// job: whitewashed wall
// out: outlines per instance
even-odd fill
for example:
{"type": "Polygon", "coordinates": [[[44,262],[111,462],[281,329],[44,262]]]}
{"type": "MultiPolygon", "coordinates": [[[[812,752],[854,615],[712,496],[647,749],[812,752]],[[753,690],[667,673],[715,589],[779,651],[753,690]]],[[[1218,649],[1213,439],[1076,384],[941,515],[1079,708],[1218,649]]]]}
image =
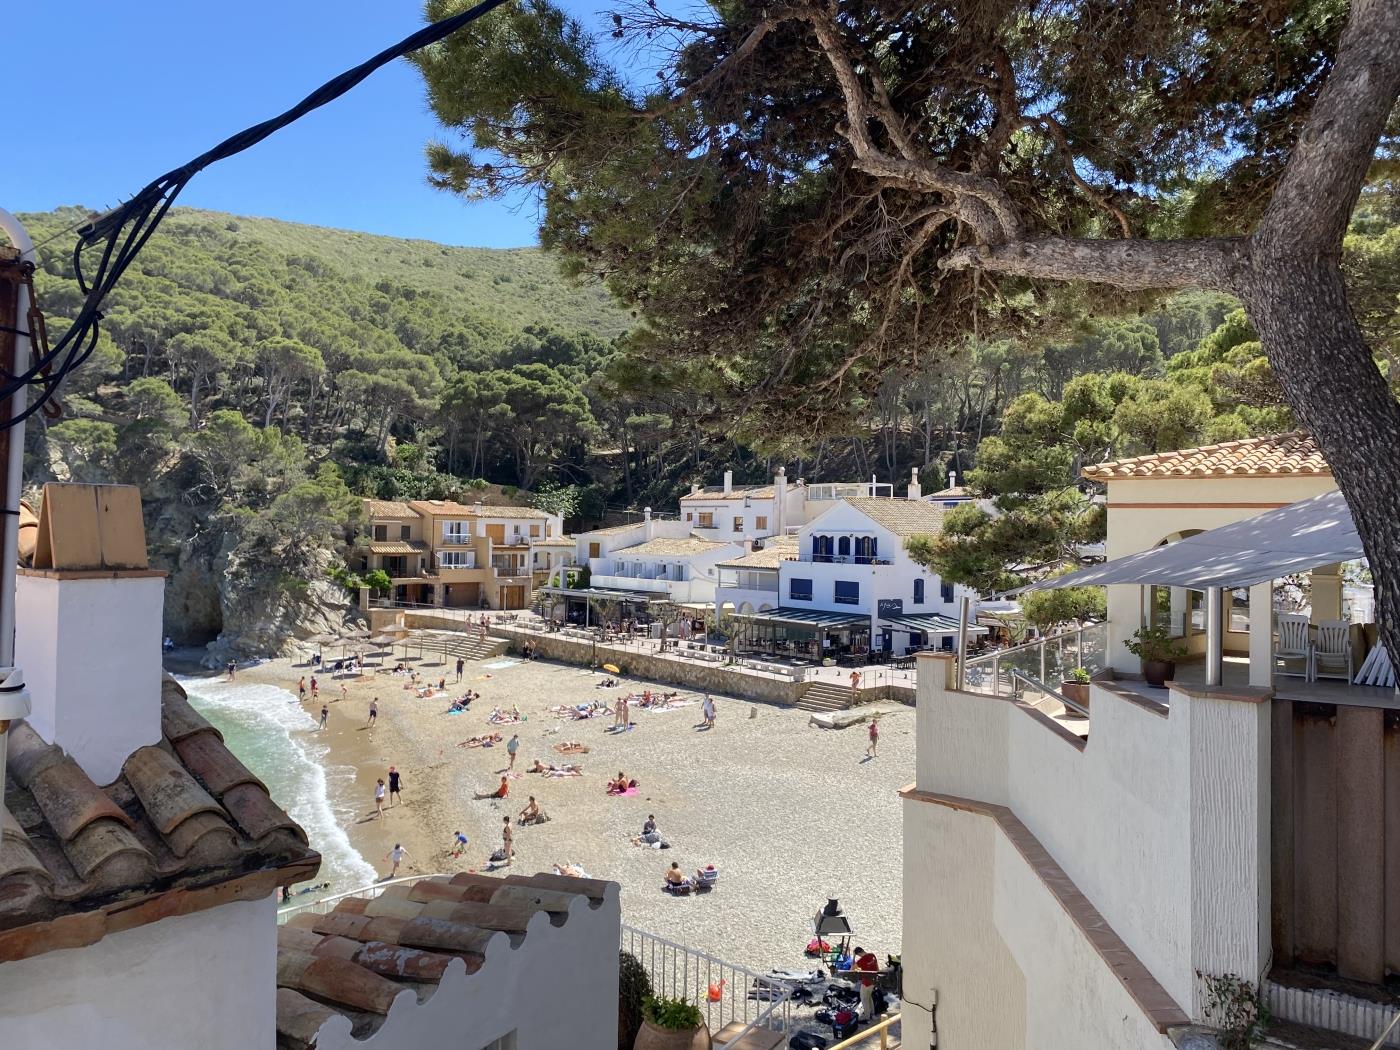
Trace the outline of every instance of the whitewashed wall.
{"type": "Polygon", "coordinates": [[[0,964],[0,1047],[64,1050],[171,1050],[177,1046],[205,1050],[272,1050],[275,1040],[276,909],[272,897],[262,901],[232,903],[189,915],[169,918],[106,937],[92,946],[52,952],[25,960],[0,964]]]}
{"type": "MultiPolygon", "coordinates": [[[[917,788],[1010,807],[1181,1008],[1198,1019],[1203,1011],[1194,971],[1257,974],[1268,952],[1268,705],[1171,691],[1171,715],[1166,718],[1098,684],[1092,689],[1090,742],[1081,750],[1011,701],[943,688],[948,660],[926,656],[919,660],[917,788]]],[[[913,959],[943,933],[905,926],[906,959],[913,959]]],[[[942,893],[931,873],[917,869],[905,877],[929,895],[942,893]]],[[[944,846],[914,841],[906,834],[906,854],[916,859],[944,846]]]]}
{"type": "Polygon", "coordinates": [[[165,579],[163,574],[116,574],[99,578],[60,578],[21,571],[17,583],[16,661],[23,672],[34,705],[28,723],[47,741],[63,748],[99,786],[113,782],[131,753],[161,739],[161,630],[165,579]]]}
{"type": "Polygon", "coordinates": [[[469,977],[463,964],[454,960],[434,993],[420,1006],[411,991],[400,992],[379,1030],[363,1042],[353,1039],[348,1019],[338,1016],[326,1021],[318,1035],[317,1050],[479,1050],[514,1032],[519,1050],[615,1050],[617,1043],[620,910],[617,887],[610,887],[607,898],[595,909],[582,896],[574,898],[563,925],[553,927],[545,911],[532,916],[520,946],[512,949],[509,935],[498,932],[488,944],[484,964],[469,977]]]}

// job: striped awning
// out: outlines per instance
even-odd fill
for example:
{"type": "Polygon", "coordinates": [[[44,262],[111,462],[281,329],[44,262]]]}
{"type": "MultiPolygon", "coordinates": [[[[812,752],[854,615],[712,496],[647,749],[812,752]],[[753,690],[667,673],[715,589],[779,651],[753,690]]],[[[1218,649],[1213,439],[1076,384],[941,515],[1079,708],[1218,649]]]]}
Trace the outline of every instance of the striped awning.
{"type": "Polygon", "coordinates": [[[733,619],[749,622],[768,622],[779,624],[800,625],[831,629],[869,625],[869,616],[837,612],[781,607],[777,609],[758,612],[732,614],[733,619]]]}
{"type": "MultiPolygon", "coordinates": [[[[903,631],[940,635],[957,635],[959,631],[959,624],[957,620],[938,614],[906,615],[881,617],[881,624],[903,631]]],[[[969,635],[988,633],[987,628],[969,623],[968,628],[969,635]]]]}

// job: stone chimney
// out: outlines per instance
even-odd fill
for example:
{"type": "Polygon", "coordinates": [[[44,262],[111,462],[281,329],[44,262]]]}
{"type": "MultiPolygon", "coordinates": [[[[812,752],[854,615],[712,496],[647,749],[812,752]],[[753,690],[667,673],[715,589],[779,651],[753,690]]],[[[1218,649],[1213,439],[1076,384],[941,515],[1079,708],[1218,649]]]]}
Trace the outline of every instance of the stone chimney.
{"type": "Polygon", "coordinates": [[[23,671],[33,705],[28,724],[45,740],[64,749],[98,786],[114,782],[131,752],[161,740],[162,620],[165,573],[148,567],[139,491],[133,486],[47,484],[45,490],[32,567],[19,569],[16,591],[16,663],[23,671]]]}
{"type": "Polygon", "coordinates": [[[917,500],[921,499],[922,493],[919,477],[919,470],[916,466],[911,469],[911,479],[908,487],[907,498],[910,500],[917,500]]]}
{"type": "Polygon", "coordinates": [[[725,470],[723,477],[723,493],[726,497],[732,493],[733,474],[732,470],[725,470]]]}
{"type": "Polygon", "coordinates": [[[701,491],[701,486],[699,482],[692,481],[690,488],[690,492],[692,495],[697,493],[701,491]]]}

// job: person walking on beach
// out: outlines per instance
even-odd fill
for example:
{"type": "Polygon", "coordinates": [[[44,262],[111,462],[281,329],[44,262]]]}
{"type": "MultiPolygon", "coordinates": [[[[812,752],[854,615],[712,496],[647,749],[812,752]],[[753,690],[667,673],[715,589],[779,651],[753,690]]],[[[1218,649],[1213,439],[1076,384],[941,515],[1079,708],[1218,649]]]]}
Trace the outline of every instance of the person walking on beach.
{"type": "Polygon", "coordinates": [[[851,699],[853,703],[858,702],[861,679],[861,673],[856,670],[852,670],[850,677],[851,699]]]}
{"type": "Polygon", "coordinates": [[[464,668],[464,658],[458,657],[456,661],[456,681],[459,682],[462,680],[464,668]]]}
{"type": "Polygon", "coordinates": [[[328,724],[328,706],[324,703],[321,709],[318,729],[323,730],[327,728],[328,724]]]}
{"type": "Polygon", "coordinates": [[[712,696],[707,693],[704,697],[702,704],[702,714],[704,719],[704,723],[707,728],[713,729],[715,725],[716,713],[716,708],[712,696]]]}
{"type": "Polygon", "coordinates": [[[235,659],[230,659],[226,666],[227,681],[234,681],[236,673],[237,665],[235,659]]]}
{"type": "Polygon", "coordinates": [[[513,833],[511,825],[511,818],[507,815],[503,817],[503,847],[504,859],[502,863],[507,866],[511,864],[513,859],[513,833]]]}
{"type": "Polygon", "coordinates": [[[388,773],[389,781],[388,785],[390,806],[394,805],[397,798],[397,804],[402,804],[402,800],[400,791],[401,785],[401,777],[395,766],[390,766],[388,773]]]}
{"type": "Polygon", "coordinates": [[[391,871],[388,878],[396,877],[401,862],[408,854],[401,844],[395,843],[393,849],[386,855],[386,859],[390,860],[392,864],[391,871]]]}
{"type": "Polygon", "coordinates": [[[317,678],[313,675],[310,680],[310,691],[313,701],[319,697],[319,687],[317,678]]]}
{"type": "Polygon", "coordinates": [[[374,696],[369,706],[366,728],[371,728],[376,724],[378,707],[378,698],[374,696]]]}
{"type": "Polygon", "coordinates": [[[508,769],[513,769],[519,747],[519,739],[518,734],[512,734],[507,743],[506,748],[508,755],[508,769]]]}
{"type": "Polygon", "coordinates": [[[384,813],[385,783],[382,778],[376,781],[375,793],[376,819],[382,818],[384,813]]]}
{"type": "Polygon", "coordinates": [[[307,692],[306,678],[303,676],[299,679],[298,686],[299,700],[304,702],[306,698],[307,692]]]}
{"type": "Polygon", "coordinates": [[[873,718],[870,723],[868,732],[869,742],[866,751],[866,757],[871,758],[877,757],[878,741],[879,737],[878,720],[873,718]]]}

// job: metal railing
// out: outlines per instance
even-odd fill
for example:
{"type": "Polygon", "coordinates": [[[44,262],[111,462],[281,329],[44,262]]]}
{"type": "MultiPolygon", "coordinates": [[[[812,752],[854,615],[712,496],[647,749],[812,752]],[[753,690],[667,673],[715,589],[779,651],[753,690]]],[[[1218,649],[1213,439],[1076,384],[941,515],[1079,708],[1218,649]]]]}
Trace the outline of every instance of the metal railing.
{"type": "Polygon", "coordinates": [[[879,1050],[890,1050],[889,1029],[901,1022],[902,1014],[894,1014],[877,1023],[860,1031],[855,1035],[832,1046],[828,1050],[856,1050],[856,1048],[873,1048],[872,1040],[877,1034],[879,1050]]]}
{"type": "Polygon", "coordinates": [[[1052,687],[1039,680],[1017,669],[1012,669],[1011,674],[1013,689],[1018,682],[1023,688],[1016,690],[1016,695],[1023,699],[1027,690],[1042,694],[1039,700],[1027,700],[1033,707],[1050,699],[1058,701],[1067,709],[1084,718],[1089,718],[1089,710],[1052,687]]]}
{"type": "Polygon", "coordinates": [[[379,881],[375,883],[301,904],[284,905],[278,909],[277,922],[280,926],[294,916],[303,913],[327,914],[342,900],[350,898],[374,899],[381,895],[386,887],[431,878],[447,878],[445,874],[428,875],[420,874],[379,881]]]}
{"type": "Polygon", "coordinates": [[[965,660],[963,670],[963,688],[970,691],[1001,695],[1012,695],[1015,691],[1012,671],[1018,671],[1044,682],[1063,681],[1074,668],[1083,667],[1092,675],[1107,665],[1107,623],[1103,622],[1063,632],[1020,645],[965,660]]]}
{"type": "Polygon", "coordinates": [[[624,924],[621,928],[620,947],[637,959],[647,973],[654,995],[687,999],[704,1012],[706,1024],[712,1032],[719,1032],[729,1024],[737,1022],[743,1026],[742,1032],[726,1043],[715,1042],[717,1050],[734,1045],[752,1030],[762,1028],[786,1034],[792,1025],[792,985],[775,976],[767,976],[624,924]]]}

